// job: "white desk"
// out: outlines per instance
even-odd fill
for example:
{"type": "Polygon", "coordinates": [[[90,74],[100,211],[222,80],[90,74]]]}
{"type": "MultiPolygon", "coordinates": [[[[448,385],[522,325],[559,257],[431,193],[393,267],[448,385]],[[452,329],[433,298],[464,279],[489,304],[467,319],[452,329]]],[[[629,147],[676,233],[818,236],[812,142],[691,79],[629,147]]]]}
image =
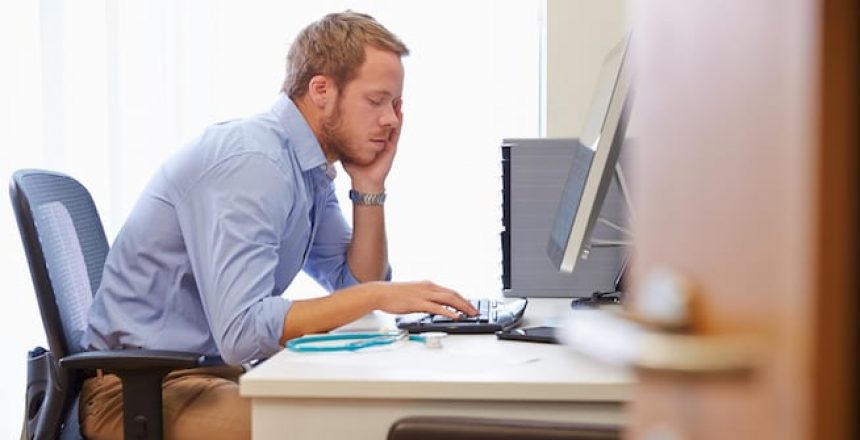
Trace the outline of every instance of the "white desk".
{"type": "MultiPolygon", "coordinates": [[[[630,398],[633,377],[631,373],[589,360],[557,345],[497,340],[494,335],[450,335],[444,340],[442,349],[429,349],[418,343],[405,341],[396,345],[351,353],[297,353],[283,351],[243,376],[240,381],[241,394],[252,399],[253,438],[258,439],[312,439],[337,438],[384,439],[391,424],[402,417],[414,415],[445,415],[623,424],[622,404],[630,398]]],[[[567,300],[533,300],[527,308],[524,325],[537,325],[559,311],[567,314],[567,300]]]]}

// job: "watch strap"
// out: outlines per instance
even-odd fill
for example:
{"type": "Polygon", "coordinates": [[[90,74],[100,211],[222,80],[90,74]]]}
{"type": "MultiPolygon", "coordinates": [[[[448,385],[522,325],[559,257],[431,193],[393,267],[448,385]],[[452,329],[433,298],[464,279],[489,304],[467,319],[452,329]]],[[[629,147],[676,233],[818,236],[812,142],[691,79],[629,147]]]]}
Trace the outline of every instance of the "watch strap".
{"type": "Polygon", "coordinates": [[[354,204],[361,205],[379,206],[384,205],[386,197],[386,193],[363,193],[353,190],[349,190],[349,198],[354,204]]]}

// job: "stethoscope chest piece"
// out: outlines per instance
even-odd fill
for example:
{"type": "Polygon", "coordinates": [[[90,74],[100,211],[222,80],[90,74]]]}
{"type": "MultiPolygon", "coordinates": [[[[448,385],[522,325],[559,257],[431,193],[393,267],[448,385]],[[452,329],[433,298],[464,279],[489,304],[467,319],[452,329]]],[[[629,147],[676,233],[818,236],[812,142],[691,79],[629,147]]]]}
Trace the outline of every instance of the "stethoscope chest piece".
{"type": "Polygon", "coordinates": [[[442,346],[442,341],[448,334],[444,332],[425,332],[418,336],[422,337],[426,348],[437,349],[441,349],[443,345],[442,346]]]}

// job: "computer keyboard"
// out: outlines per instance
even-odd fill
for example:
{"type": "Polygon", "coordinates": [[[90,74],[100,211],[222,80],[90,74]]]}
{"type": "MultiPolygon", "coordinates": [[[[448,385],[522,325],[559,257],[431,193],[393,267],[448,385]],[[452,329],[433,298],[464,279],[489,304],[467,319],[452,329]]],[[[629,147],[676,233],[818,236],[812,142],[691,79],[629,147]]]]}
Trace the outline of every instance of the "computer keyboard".
{"type": "Polygon", "coordinates": [[[427,314],[411,314],[398,318],[397,323],[398,328],[414,333],[437,331],[445,332],[454,334],[459,333],[492,333],[514,327],[520,322],[527,304],[527,299],[519,299],[507,302],[499,300],[485,299],[471,299],[471,303],[480,313],[475,316],[468,316],[462,315],[456,320],[443,315],[427,314]]]}

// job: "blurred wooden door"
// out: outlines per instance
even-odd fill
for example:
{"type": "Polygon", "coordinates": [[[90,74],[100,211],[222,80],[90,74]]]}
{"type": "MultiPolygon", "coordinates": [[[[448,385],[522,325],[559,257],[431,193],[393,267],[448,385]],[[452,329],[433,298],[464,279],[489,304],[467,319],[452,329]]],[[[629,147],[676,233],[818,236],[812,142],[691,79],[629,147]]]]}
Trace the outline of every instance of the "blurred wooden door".
{"type": "Polygon", "coordinates": [[[731,0],[709,1],[673,0],[634,0],[631,5],[634,50],[637,68],[634,116],[638,128],[633,181],[638,201],[637,260],[633,273],[633,302],[648,272],[667,267],[689,278],[699,287],[699,307],[694,317],[694,333],[704,335],[749,335],[759,339],[757,366],[747,375],[640,373],[641,384],[632,405],[630,438],[657,439],[837,439],[854,437],[856,342],[857,200],[857,2],[853,0],[731,0]]]}

